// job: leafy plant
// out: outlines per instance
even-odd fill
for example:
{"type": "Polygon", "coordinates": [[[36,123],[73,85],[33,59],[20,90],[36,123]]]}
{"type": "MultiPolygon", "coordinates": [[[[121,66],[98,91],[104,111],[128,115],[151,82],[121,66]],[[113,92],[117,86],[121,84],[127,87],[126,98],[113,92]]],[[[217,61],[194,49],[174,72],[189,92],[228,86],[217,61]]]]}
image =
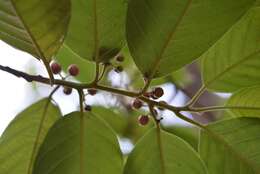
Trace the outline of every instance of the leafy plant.
{"type": "Polygon", "coordinates": [[[30,82],[46,84],[53,89],[49,96],[32,105],[19,114],[6,129],[0,139],[0,174],[150,174],[238,174],[260,174],[260,118],[260,75],[260,49],[259,45],[260,31],[260,4],[258,0],[179,0],[71,0],[41,0],[0,0],[0,39],[10,45],[33,56],[42,62],[50,76],[33,75],[0,65],[0,69],[30,82]],[[80,105],[78,111],[63,116],[59,109],[62,105],[54,101],[53,96],[61,87],[66,96],[77,90],[80,105]],[[184,93],[188,100],[181,106],[173,105],[170,100],[166,101],[160,99],[172,91],[159,85],[172,83],[175,90],[184,93]],[[164,124],[163,120],[170,112],[192,126],[164,124]],[[121,139],[127,139],[134,143],[134,149],[128,153],[122,152],[120,145],[121,139]],[[108,105],[92,106],[86,103],[90,95],[100,100],[104,95],[108,105]],[[110,72],[127,77],[131,80],[123,84],[115,85],[108,80],[115,76],[110,72]],[[232,96],[225,99],[218,100],[217,92],[229,92],[232,96]],[[192,93],[189,87],[198,86],[201,73],[201,88],[192,93]],[[194,68],[199,67],[199,73],[195,74],[194,68]],[[201,103],[203,96],[206,96],[206,102],[201,103]],[[210,96],[215,98],[213,106],[210,96]],[[189,117],[186,113],[191,113],[194,117],[189,117]],[[117,103],[113,103],[111,99],[115,99],[117,103]]]}

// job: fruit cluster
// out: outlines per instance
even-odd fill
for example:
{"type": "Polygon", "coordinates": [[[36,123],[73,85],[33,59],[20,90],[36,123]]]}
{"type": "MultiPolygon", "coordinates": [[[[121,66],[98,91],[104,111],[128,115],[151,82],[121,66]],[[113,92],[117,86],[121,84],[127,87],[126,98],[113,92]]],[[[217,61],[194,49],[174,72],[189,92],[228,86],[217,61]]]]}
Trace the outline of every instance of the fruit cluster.
{"type": "MultiPolygon", "coordinates": [[[[67,69],[68,75],[71,76],[75,77],[79,75],[80,71],[78,66],[75,64],[71,64],[67,69]]],[[[62,68],[60,64],[56,62],[52,62],[50,66],[53,73],[53,74],[57,75],[58,73],[63,79],[67,79],[61,75],[62,68]]],[[[67,95],[70,95],[72,92],[72,88],[65,86],[63,88],[63,93],[67,95]]],[[[96,95],[97,94],[97,90],[95,89],[88,89],[88,94],[92,96],[96,95]]],[[[92,109],[90,105],[85,104],[85,108],[84,106],[85,111],[91,111],[91,109],[92,109]]]]}
{"type": "MultiPolygon", "coordinates": [[[[142,95],[145,97],[155,99],[155,100],[161,98],[164,94],[164,90],[160,87],[156,87],[150,92],[146,92],[142,95]]],[[[149,122],[149,116],[147,115],[140,115],[138,120],[140,125],[144,126],[148,124],[149,122]]],[[[144,105],[142,101],[138,98],[137,98],[133,101],[132,106],[135,109],[139,109],[143,107],[144,105]]],[[[160,117],[157,110],[155,109],[152,110],[153,114],[156,120],[157,121],[163,120],[162,119],[161,115],[160,117]]],[[[167,104],[167,102],[163,101],[158,102],[162,104],[167,104]]],[[[162,110],[164,109],[160,107],[157,109],[162,110]]]]}
{"type": "MultiPolygon", "coordinates": [[[[78,76],[79,72],[80,72],[78,66],[76,64],[72,64],[68,67],[67,71],[70,76],[74,76],[74,77],[78,76]]],[[[50,66],[53,73],[53,74],[57,75],[58,73],[61,77],[62,76],[61,74],[62,68],[60,64],[56,62],[52,62],[50,66]]],[[[72,93],[72,88],[64,86],[63,89],[64,94],[69,95],[72,93]]]]}
{"type": "MultiPolygon", "coordinates": [[[[146,92],[142,95],[145,97],[150,98],[156,100],[160,98],[164,95],[164,90],[160,87],[156,87],[150,92],[146,92]]],[[[80,71],[78,66],[74,64],[72,64],[67,68],[68,76],[72,76],[75,77],[79,75],[80,71]]],[[[61,75],[62,68],[60,64],[56,62],[52,62],[50,66],[52,71],[55,75],[59,74],[63,79],[67,79],[61,75]]],[[[148,124],[149,122],[149,115],[140,115],[138,119],[140,125],[144,126],[148,124]]],[[[135,109],[141,109],[144,105],[142,101],[138,98],[137,98],[132,102],[132,107],[135,109]]],[[[69,96],[72,92],[72,88],[65,86],[63,88],[63,93],[69,96]]],[[[97,90],[92,88],[87,90],[87,94],[84,95],[89,95],[93,96],[97,94],[97,90]]],[[[158,122],[159,121],[163,118],[158,116],[158,111],[155,109],[153,109],[152,114],[158,122]]],[[[119,73],[123,71],[123,67],[121,66],[115,66],[113,70],[119,73]]],[[[119,56],[116,56],[116,61],[119,62],[123,62],[125,58],[121,55],[117,55],[119,56]]],[[[84,106],[85,111],[90,111],[92,110],[91,106],[85,103],[85,108],[84,106]]],[[[163,104],[167,104],[167,103],[163,101],[159,101],[163,104]]],[[[106,64],[111,66],[111,63],[106,64]]],[[[162,107],[157,109],[162,110],[162,107]]]]}
{"type": "Polygon", "coordinates": [[[142,95],[145,97],[155,99],[155,100],[160,98],[164,95],[164,91],[161,87],[157,87],[150,92],[146,92],[142,95]]]}

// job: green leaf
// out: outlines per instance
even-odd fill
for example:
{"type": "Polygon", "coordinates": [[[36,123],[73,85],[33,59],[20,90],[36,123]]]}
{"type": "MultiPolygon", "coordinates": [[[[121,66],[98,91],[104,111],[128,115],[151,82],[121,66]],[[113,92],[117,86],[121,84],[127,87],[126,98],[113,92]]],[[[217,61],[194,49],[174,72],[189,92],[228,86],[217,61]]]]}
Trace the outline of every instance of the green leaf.
{"type": "Polygon", "coordinates": [[[72,64],[76,64],[79,67],[80,71],[79,75],[75,78],[83,82],[87,83],[93,80],[95,75],[95,67],[94,63],[88,61],[82,58],[71,50],[66,44],[63,44],[62,48],[59,51],[56,57],[56,59],[61,65],[63,69],[64,70],[66,71],[68,67],[72,64]]]}
{"type": "Polygon", "coordinates": [[[173,126],[165,126],[164,129],[165,130],[168,132],[173,134],[183,139],[189,143],[193,148],[197,150],[198,149],[199,135],[199,129],[195,128],[197,127],[183,126],[179,125],[175,125],[173,126]]]}
{"type": "Polygon", "coordinates": [[[72,0],[72,16],[68,33],[67,38],[65,42],[73,51],[81,57],[93,61],[106,61],[118,54],[124,43],[125,27],[126,4],[125,0],[72,0]]]}
{"type": "Polygon", "coordinates": [[[239,117],[260,117],[260,99],[259,101],[260,95],[260,86],[255,86],[253,87],[245,88],[240,90],[232,95],[230,99],[227,102],[226,106],[233,108],[230,110],[232,113],[232,115],[239,117]]]}
{"type": "Polygon", "coordinates": [[[185,142],[181,139],[173,135],[158,129],[154,128],[140,140],[130,155],[128,159],[125,167],[124,174],[186,174],[190,173],[195,174],[207,174],[207,171],[202,161],[199,157],[197,153],[185,142]]]}
{"type": "Polygon", "coordinates": [[[48,64],[54,55],[60,47],[63,41],[67,28],[70,16],[70,0],[61,0],[57,1],[53,0],[27,0],[26,2],[19,0],[0,0],[0,39],[13,46],[23,51],[27,52],[31,54],[37,58],[42,60],[50,72],[48,64]]]}
{"type": "Polygon", "coordinates": [[[207,88],[211,90],[223,92],[232,92],[242,88],[249,87],[254,85],[259,84],[260,74],[260,61],[259,63],[260,49],[259,42],[260,34],[259,30],[260,26],[260,12],[259,7],[252,8],[238,23],[233,26],[231,30],[226,33],[207,53],[202,56],[203,59],[202,72],[204,83],[207,88]]]}
{"type": "MultiPolygon", "coordinates": [[[[120,63],[124,68],[124,70],[130,78],[131,84],[134,89],[138,89],[138,90],[144,86],[144,80],[142,74],[136,66],[136,65],[131,55],[127,46],[125,46],[121,51],[121,53],[124,57],[125,58],[124,62],[120,63]]],[[[191,78],[189,74],[186,69],[187,68],[183,68],[179,70],[169,74],[170,75],[159,78],[155,79],[151,82],[151,86],[156,86],[161,85],[167,83],[176,83],[184,85],[184,84],[188,84],[191,80],[191,78]]],[[[116,64],[119,62],[114,61],[111,62],[116,64]]]]}
{"type": "Polygon", "coordinates": [[[253,4],[254,0],[239,0],[235,1],[231,0],[219,0],[215,1],[209,0],[199,0],[195,1],[189,0],[165,0],[161,1],[155,0],[130,0],[127,17],[127,26],[126,28],[128,45],[136,64],[143,74],[151,78],[154,77],[163,76],[177,70],[196,59],[218,40],[249,8],[253,4]]]}
{"type": "Polygon", "coordinates": [[[25,110],[21,113],[12,121],[3,134],[0,139],[0,173],[11,174],[32,174],[32,167],[40,145],[41,145],[49,129],[57,120],[61,115],[59,109],[51,103],[48,99],[44,99],[34,104],[25,110]]]}
{"type": "Polygon", "coordinates": [[[204,131],[201,132],[200,147],[200,153],[208,168],[210,174],[218,174],[222,173],[233,174],[260,174],[260,148],[259,150],[260,143],[259,139],[260,125],[260,119],[256,118],[239,118],[237,119],[233,119],[220,122],[206,126],[209,130],[208,132],[204,131]]]}
{"type": "Polygon", "coordinates": [[[94,174],[122,174],[123,160],[116,136],[110,127],[97,117],[90,113],[85,113],[82,117],[81,113],[75,112],[64,117],[55,124],[49,132],[43,144],[40,149],[34,168],[34,174],[81,174],[85,173],[94,174]]]}
{"type": "Polygon", "coordinates": [[[123,113],[118,112],[114,111],[113,110],[112,108],[106,109],[108,108],[100,107],[93,107],[92,110],[92,114],[93,112],[96,116],[97,115],[106,121],[117,134],[122,135],[126,129],[127,125],[127,120],[126,116],[122,115],[123,113]]]}

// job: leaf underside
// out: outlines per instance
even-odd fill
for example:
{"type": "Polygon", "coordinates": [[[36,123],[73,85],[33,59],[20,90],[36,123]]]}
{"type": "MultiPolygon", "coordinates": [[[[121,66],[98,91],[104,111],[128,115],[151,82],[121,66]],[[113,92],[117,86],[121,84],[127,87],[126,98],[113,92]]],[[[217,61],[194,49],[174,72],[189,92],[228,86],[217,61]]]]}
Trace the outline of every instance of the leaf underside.
{"type": "Polygon", "coordinates": [[[90,113],[86,113],[82,118],[81,113],[75,112],[64,117],[57,122],[56,123],[49,132],[40,150],[34,166],[34,174],[55,174],[59,173],[66,174],[95,174],[99,173],[116,174],[121,174],[122,172],[123,163],[122,156],[116,136],[110,127],[103,121],[96,116],[90,113]]]}
{"type": "Polygon", "coordinates": [[[184,0],[180,1],[176,0],[164,0],[160,1],[156,0],[130,0],[127,15],[127,25],[126,29],[127,33],[127,40],[130,51],[134,59],[136,64],[142,73],[147,77],[158,77],[166,75],[173,71],[177,70],[196,59],[218,40],[249,8],[253,4],[254,0],[237,0],[239,1],[227,0],[210,1],[200,0],[184,0]]]}
{"type": "Polygon", "coordinates": [[[237,119],[227,120],[213,124],[208,126],[208,128],[211,132],[209,133],[205,131],[201,131],[200,151],[201,157],[205,162],[210,174],[238,174],[236,173],[245,174],[260,174],[260,148],[259,150],[260,142],[259,136],[260,128],[260,120],[257,118],[239,118],[237,119]]]}
{"type": "Polygon", "coordinates": [[[47,99],[44,99],[34,104],[21,113],[12,121],[3,134],[0,139],[0,174],[16,174],[20,173],[27,174],[31,174],[34,161],[37,154],[38,150],[44,139],[49,129],[58,119],[61,115],[59,109],[55,106],[47,99]]]}

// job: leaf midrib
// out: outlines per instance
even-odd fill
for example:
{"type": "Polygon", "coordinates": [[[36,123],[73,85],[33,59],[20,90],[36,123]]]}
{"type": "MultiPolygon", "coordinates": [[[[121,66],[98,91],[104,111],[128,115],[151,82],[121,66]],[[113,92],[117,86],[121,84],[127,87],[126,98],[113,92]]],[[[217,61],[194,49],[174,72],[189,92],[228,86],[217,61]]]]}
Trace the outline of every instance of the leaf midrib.
{"type": "Polygon", "coordinates": [[[31,42],[38,54],[39,58],[44,59],[45,59],[45,57],[41,50],[39,46],[28,27],[24,20],[22,16],[19,12],[14,2],[12,1],[14,0],[10,0],[11,4],[16,16],[17,16],[21,23],[23,27],[23,28],[27,33],[31,41],[31,42]]]}
{"type": "Polygon", "coordinates": [[[208,127],[205,131],[211,135],[210,137],[224,145],[228,150],[230,150],[231,154],[233,151],[233,155],[240,159],[243,163],[250,167],[255,171],[258,173],[256,174],[260,174],[260,171],[256,169],[256,168],[251,162],[251,161],[244,157],[241,153],[237,151],[226,141],[224,137],[223,137],[219,134],[215,133],[209,128],[208,127]]]}
{"type": "Polygon", "coordinates": [[[162,144],[161,133],[162,133],[159,126],[157,126],[156,131],[157,137],[157,141],[159,148],[160,161],[161,167],[161,171],[162,173],[160,174],[165,174],[165,166],[164,157],[162,144]]]}
{"type": "Polygon", "coordinates": [[[52,72],[50,68],[49,63],[45,56],[40,47],[36,41],[36,40],[33,36],[33,35],[30,30],[26,23],[25,22],[22,16],[19,12],[17,8],[15,2],[14,4],[13,0],[10,0],[10,2],[12,6],[11,8],[13,9],[16,16],[17,16],[21,23],[24,29],[27,33],[30,39],[33,46],[38,54],[38,58],[40,58],[43,62],[49,75],[51,84],[53,83],[54,78],[52,72]]]}
{"type": "Polygon", "coordinates": [[[254,56],[260,53],[260,50],[258,50],[253,53],[249,55],[243,59],[242,59],[237,62],[233,64],[223,71],[216,76],[214,76],[216,77],[204,84],[205,87],[211,86],[210,85],[223,76],[228,72],[232,70],[234,68],[238,66],[242,63],[251,59],[252,58],[256,57],[254,56]]]}
{"type": "Polygon", "coordinates": [[[159,67],[161,61],[164,53],[174,37],[176,33],[178,28],[182,22],[182,21],[187,13],[189,8],[191,5],[193,0],[189,0],[186,5],[183,12],[178,19],[176,25],[175,25],[167,38],[165,43],[158,57],[156,58],[154,63],[152,67],[153,67],[152,70],[153,70],[150,75],[149,78],[150,79],[152,79],[156,72],[159,67]]]}
{"type": "Polygon", "coordinates": [[[94,59],[97,63],[99,60],[98,61],[99,57],[99,36],[98,27],[98,23],[97,8],[97,1],[95,0],[93,0],[93,5],[94,21],[94,40],[95,44],[94,42],[95,46],[95,57],[94,59]]]}
{"type": "Polygon", "coordinates": [[[29,163],[27,171],[27,174],[31,174],[32,172],[32,171],[34,160],[37,150],[40,138],[40,136],[43,126],[47,113],[47,111],[51,101],[50,100],[49,98],[48,98],[45,106],[43,112],[40,122],[39,128],[38,128],[34,144],[33,145],[33,150],[31,154],[29,163]]]}

